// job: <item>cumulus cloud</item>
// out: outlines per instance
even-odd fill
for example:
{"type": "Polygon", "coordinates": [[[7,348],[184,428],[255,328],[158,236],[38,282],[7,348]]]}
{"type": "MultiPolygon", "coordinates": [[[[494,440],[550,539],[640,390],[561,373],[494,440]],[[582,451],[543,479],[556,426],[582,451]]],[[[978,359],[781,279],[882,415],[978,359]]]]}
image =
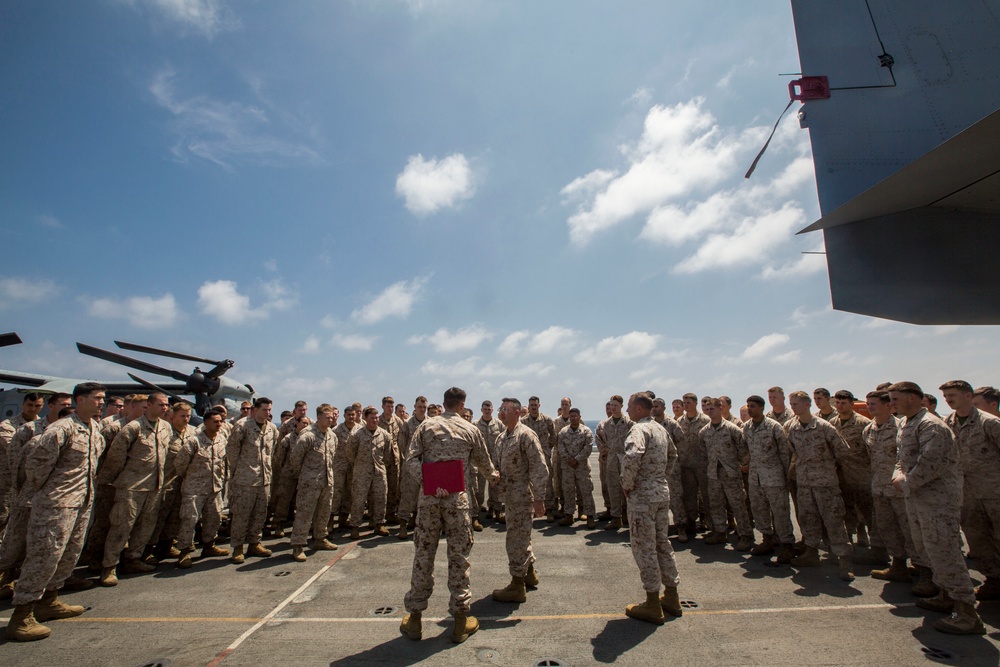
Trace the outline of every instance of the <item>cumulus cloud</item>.
{"type": "Polygon", "coordinates": [[[377,336],[366,336],[354,334],[336,334],[331,339],[332,344],[345,350],[352,351],[370,351],[373,347],[378,338],[377,336]]]}
{"type": "Polygon", "coordinates": [[[426,159],[420,154],[410,157],[405,168],[398,176],[396,182],[396,194],[403,198],[407,209],[416,216],[424,216],[435,212],[443,208],[454,208],[461,202],[472,197],[475,191],[475,183],[472,170],[466,157],[460,153],[455,153],[440,160],[434,159],[426,159]]]}
{"type": "Polygon", "coordinates": [[[574,359],[578,362],[589,364],[599,364],[616,362],[635,358],[650,354],[654,351],[661,336],[644,332],[634,331],[623,335],[604,338],[595,345],[580,352],[574,359]]]}
{"type": "Polygon", "coordinates": [[[782,346],[790,340],[789,335],[778,333],[773,333],[763,336],[745,349],[740,356],[745,360],[754,360],[762,358],[776,348],[782,346]]]}
{"type": "Polygon", "coordinates": [[[578,332],[570,328],[554,325],[534,334],[527,330],[522,330],[514,332],[505,337],[498,347],[498,351],[502,354],[509,356],[520,353],[548,354],[560,346],[568,346],[574,344],[578,336],[578,332]]]}
{"type": "Polygon", "coordinates": [[[409,316],[414,305],[421,297],[428,278],[424,277],[419,277],[409,281],[400,281],[393,284],[388,287],[371,301],[362,307],[352,312],[351,318],[362,324],[371,325],[390,317],[404,319],[409,316]]]}
{"type": "Polygon", "coordinates": [[[287,310],[297,303],[297,296],[278,279],[262,283],[259,290],[265,295],[265,301],[259,307],[252,307],[249,295],[239,293],[237,282],[228,280],[207,281],[198,288],[198,303],[202,312],[225,324],[238,325],[266,319],[275,311],[287,310]]]}
{"type": "Polygon", "coordinates": [[[311,354],[319,352],[321,346],[320,339],[310,334],[304,342],[300,351],[302,352],[311,354]]]}
{"type": "Polygon", "coordinates": [[[0,309],[15,303],[31,303],[43,301],[55,295],[58,291],[57,285],[49,279],[34,279],[14,276],[0,278],[0,309]]]}
{"type": "Polygon", "coordinates": [[[321,162],[318,153],[308,142],[298,139],[295,135],[300,133],[301,122],[295,119],[288,122],[282,122],[287,116],[259,95],[259,88],[253,92],[252,103],[214,98],[207,95],[178,93],[176,83],[177,75],[173,69],[167,68],[158,72],[148,87],[156,102],[171,114],[169,127],[176,140],[170,151],[181,162],[194,158],[201,159],[229,169],[240,164],[279,166],[291,164],[315,164],[321,162]]]}
{"type": "Polygon", "coordinates": [[[122,319],[127,321],[133,326],[146,329],[159,329],[171,327],[181,318],[182,314],[173,295],[167,293],[158,298],[146,296],[136,296],[123,299],[101,298],[90,301],[87,305],[88,313],[92,316],[108,319],[122,319]]]}
{"type": "Polygon", "coordinates": [[[471,325],[453,332],[445,328],[439,328],[434,334],[411,336],[406,342],[411,345],[417,345],[428,343],[439,353],[471,350],[477,347],[483,342],[492,338],[493,334],[480,325],[471,325]]]}

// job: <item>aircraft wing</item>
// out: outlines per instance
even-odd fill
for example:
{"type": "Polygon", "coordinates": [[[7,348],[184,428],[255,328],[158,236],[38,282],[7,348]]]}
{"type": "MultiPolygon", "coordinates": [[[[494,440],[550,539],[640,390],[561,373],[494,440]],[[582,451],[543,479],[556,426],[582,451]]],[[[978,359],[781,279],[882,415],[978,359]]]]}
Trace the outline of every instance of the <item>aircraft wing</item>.
{"type": "Polygon", "coordinates": [[[1000,303],[992,295],[1000,236],[1000,113],[1000,89],[994,83],[1000,72],[1000,31],[989,4],[976,0],[931,3],[902,0],[823,2],[819,0],[791,0],[804,82],[827,76],[827,89],[818,95],[804,95],[799,124],[809,129],[822,217],[802,232],[824,232],[832,301],[835,309],[920,324],[1000,324],[1000,303]]]}
{"type": "MultiPolygon", "coordinates": [[[[74,386],[88,380],[43,375],[0,369],[0,382],[25,387],[36,388],[41,391],[50,391],[71,392],[74,386]]],[[[129,393],[148,393],[148,388],[136,382],[104,381],[96,380],[101,384],[107,387],[108,391],[116,394],[129,393]]],[[[162,388],[177,393],[184,393],[185,384],[161,384],[162,388]]]]}

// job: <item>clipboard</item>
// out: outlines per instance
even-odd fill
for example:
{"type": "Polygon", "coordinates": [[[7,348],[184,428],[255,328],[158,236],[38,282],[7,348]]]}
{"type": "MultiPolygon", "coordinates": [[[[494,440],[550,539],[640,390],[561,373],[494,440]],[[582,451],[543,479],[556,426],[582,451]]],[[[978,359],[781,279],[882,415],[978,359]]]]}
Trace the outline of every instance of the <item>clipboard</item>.
{"type": "Polygon", "coordinates": [[[438,488],[444,488],[450,493],[455,493],[466,490],[463,460],[447,460],[422,464],[423,490],[424,495],[435,495],[438,488]]]}

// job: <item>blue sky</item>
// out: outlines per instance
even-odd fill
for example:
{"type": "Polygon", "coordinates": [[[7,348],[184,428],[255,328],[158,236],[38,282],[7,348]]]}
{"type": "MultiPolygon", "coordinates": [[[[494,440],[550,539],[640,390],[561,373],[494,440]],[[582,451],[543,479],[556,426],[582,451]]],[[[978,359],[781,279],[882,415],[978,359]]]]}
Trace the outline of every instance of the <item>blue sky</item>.
{"type": "Polygon", "coordinates": [[[913,379],[928,388],[957,376],[978,385],[999,383],[997,361],[980,353],[997,339],[994,327],[917,327],[831,311],[824,259],[821,234],[793,236],[819,216],[808,138],[791,109],[750,181],[742,177],[787,100],[787,74],[799,71],[789,4],[785,1],[655,2],[404,0],[274,3],[213,0],[12,0],[0,6],[0,126],[3,134],[0,197],[6,251],[0,270],[0,330],[17,330],[27,344],[0,351],[0,366],[23,371],[125,380],[123,369],[77,354],[74,341],[110,348],[116,339],[237,361],[229,377],[250,384],[285,408],[295,400],[374,403],[386,393],[410,404],[420,392],[436,400],[448,385],[466,387],[472,401],[538,394],[549,413],[564,394],[595,420],[609,395],[648,388],[671,398],[687,391],[743,397],[771,386],[848,388],[860,395],[882,380],[913,379]]]}

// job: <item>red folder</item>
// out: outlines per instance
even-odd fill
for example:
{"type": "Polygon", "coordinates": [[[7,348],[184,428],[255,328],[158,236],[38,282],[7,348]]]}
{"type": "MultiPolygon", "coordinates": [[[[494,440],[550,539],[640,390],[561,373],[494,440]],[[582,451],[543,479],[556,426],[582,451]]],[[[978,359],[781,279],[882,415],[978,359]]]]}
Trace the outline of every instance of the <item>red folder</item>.
{"type": "Polygon", "coordinates": [[[466,490],[463,460],[447,460],[422,464],[423,486],[423,495],[435,495],[438,488],[443,488],[451,493],[455,493],[466,490]]]}

